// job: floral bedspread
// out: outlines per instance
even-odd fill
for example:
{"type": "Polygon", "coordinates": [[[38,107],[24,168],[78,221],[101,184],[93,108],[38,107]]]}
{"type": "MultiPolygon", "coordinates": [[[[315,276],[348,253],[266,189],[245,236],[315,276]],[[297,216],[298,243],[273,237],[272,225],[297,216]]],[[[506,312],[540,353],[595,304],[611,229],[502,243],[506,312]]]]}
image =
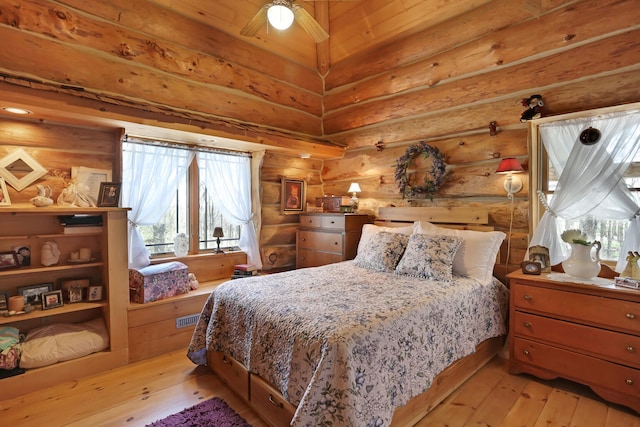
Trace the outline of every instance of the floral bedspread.
{"type": "Polygon", "coordinates": [[[188,356],[195,364],[206,365],[206,348],[226,353],[240,362],[251,372],[259,375],[277,388],[288,401],[297,407],[291,426],[389,426],[395,409],[430,387],[433,378],[453,362],[473,352],[477,344],[488,338],[506,333],[505,322],[508,303],[508,290],[498,281],[486,286],[470,278],[454,277],[454,282],[446,283],[373,271],[355,266],[349,261],[277,274],[228,281],[216,288],[205,304],[188,350],[188,356]]]}

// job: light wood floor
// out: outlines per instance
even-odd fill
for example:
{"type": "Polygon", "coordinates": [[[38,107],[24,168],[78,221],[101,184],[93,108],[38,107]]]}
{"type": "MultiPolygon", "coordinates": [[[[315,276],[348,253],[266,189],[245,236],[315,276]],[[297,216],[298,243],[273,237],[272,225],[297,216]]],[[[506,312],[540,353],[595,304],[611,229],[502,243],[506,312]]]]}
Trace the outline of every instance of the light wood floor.
{"type": "MultiPolygon", "coordinates": [[[[142,426],[214,396],[220,396],[254,427],[267,427],[248,407],[215,376],[205,368],[195,366],[185,357],[185,350],[150,359],[77,381],[65,383],[17,398],[0,402],[0,423],[4,426],[83,426],[142,426]]],[[[497,356],[417,425],[421,427],[443,426],[452,427],[474,426],[509,427],[523,426],[544,427],[560,426],[573,427],[640,427],[640,417],[630,410],[605,403],[587,389],[566,381],[538,381],[527,375],[508,375],[505,359],[497,356]]]]}

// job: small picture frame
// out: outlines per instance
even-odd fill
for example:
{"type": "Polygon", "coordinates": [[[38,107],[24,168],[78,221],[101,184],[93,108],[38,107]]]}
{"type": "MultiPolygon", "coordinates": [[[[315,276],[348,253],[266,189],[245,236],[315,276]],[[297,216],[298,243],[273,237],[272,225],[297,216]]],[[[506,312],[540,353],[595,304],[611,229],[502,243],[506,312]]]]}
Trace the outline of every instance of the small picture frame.
{"type": "Polygon", "coordinates": [[[16,253],[13,251],[2,251],[0,254],[0,270],[15,268],[19,267],[18,259],[16,253]]]}
{"type": "Polygon", "coordinates": [[[18,262],[18,266],[23,267],[31,266],[31,249],[29,245],[22,245],[18,246],[11,247],[16,254],[18,262]]]}
{"type": "Polygon", "coordinates": [[[42,300],[42,308],[43,310],[61,307],[65,304],[63,302],[62,291],[58,290],[52,291],[41,294],[42,300]]]}
{"type": "Polygon", "coordinates": [[[0,206],[10,206],[11,202],[10,197],[8,193],[6,183],[4,179],[5,178],[0,177],[0,206]]]}
{"type": "Polygon", "coordinates": [[[25,300],[25,305],[29,304],[36,305],[40,304],[42,300],[41,298],[42,294],[49,292],[53,290],[53,282],[49,283],[45,283],[36,285],[18,287],[18,294],[24,296],[25,300]]]}
{"type": "Polygon", "coordinates": [[[83,288],[78,287],[74,287],[69,289],[68,290],[68,301],[69,303],[73,303],[82,302],[83,300],[83,288]]]}
{"type": "Polygon", "coordinates": [[[111,182],[101,182],[100,185],[99,194],[97,204],[98,207],[118,207],[119,203],[121,188],[121,183],[111,182]]]}
{"type": "Polygon", "coordinates": [[[281,177],[281,211],[284,213],[296,213],[303,212],[306,203],[305,186],[305,180],[298,180],[281,177]]]}
{"type": "Polygon", "coordinates": [[[539,262],[533,261],[523,261],[521,264],[522,273],[524,274],[535,275],[540,275],[541,273],[541,265],[539,262]]]}
{"type": "Polygon", "coordinates": [[[9,294],[5,292],[0,292],[0,312],[5,311],[7,311],[9,306],[9,294]]]}
{"type": "Polygon", "coordinates": [[[549,253],[549,249],[543,246],[537,245],[529,248],[529,261],[536,262],[540,264],[542,273],[547,273],[551,272],[550,258],[549,253]]]}
{"type": "Polygon", "coordinates": [[[90,286],[88,292],[88,301],[98,301],[102,300],[102,286],[90,286]]]}

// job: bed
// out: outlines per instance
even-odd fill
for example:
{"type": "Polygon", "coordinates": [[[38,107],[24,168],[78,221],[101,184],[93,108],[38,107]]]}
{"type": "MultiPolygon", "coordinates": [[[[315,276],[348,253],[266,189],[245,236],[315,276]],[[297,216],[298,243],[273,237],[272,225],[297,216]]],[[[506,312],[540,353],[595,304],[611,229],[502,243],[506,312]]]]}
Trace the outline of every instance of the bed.
{"type": "Polygon", "coordinates": [[[269,424],[277,426],[371,426],[412,425],[498,352],[504,343],[508,290],[491,274],[504,234],[478,225],[488,220],[486,211],[427,208],[380,208],[377,225],[365,225],[355,259],[334,264],[226,282],[215,289],[204,306],[188,351],[188,357],[196,364],[207,365],[258,412],[269,424]],[[465,230],[435,226],[444,213],[447,222],[473,224],[465,230]]]}

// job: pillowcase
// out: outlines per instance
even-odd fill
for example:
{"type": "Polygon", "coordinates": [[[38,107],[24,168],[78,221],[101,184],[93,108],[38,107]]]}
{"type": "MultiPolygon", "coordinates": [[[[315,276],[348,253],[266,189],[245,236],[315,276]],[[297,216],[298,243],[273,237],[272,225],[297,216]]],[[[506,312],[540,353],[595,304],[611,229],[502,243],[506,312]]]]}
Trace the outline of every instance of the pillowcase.
{"type": "Polygon", "coordinates": [[[360,240],[358,246],[357,253],[360,253],[367,244],[370,239],[376,234],[383,231],[386,232],[403,234],[408,236],[413,233],[414,228],[413,224],[407,226],[399,227],[391,227],[379,226],[372,224],[364,224],[362,230],[360,240]]]}
{"type": "Polygon", "coordinates": [[[454,258],[453,265],[453,271],[457,274],[474,278],[485,284],[492,283],[493,269],[496,261],[496,257],[502,243],[506,237],[505,233],[497,231],[490,231],[486,232],[467,230],[449,229],[437,226],[428,222],[416,222],[414,225],[414,233],[433,235],[434,234],[458,237],[462,238],[462,242],[454,258]]]}
{"type": "Polygon", "coordinates": [[[431,236],[424,234],[412,234],[409,239],[405,252],[398,264],[395,270],[396,274],[423,278],[432,280],[445,281],[452,281],[452,270],[454,257],[462,241],[461,238],[451,236],[437,235],[431,236]]]}
{"type": "Polygon", "coordinates": [[[372,236],[367,242],[362,251],[358,253],[353,262],[356,266],[382,272],[393,272],[406,247],[409,236],[401,233],[394,233],[381,231],[372,236]]]}

